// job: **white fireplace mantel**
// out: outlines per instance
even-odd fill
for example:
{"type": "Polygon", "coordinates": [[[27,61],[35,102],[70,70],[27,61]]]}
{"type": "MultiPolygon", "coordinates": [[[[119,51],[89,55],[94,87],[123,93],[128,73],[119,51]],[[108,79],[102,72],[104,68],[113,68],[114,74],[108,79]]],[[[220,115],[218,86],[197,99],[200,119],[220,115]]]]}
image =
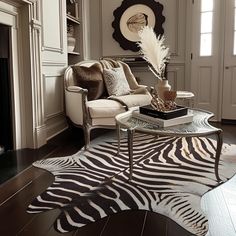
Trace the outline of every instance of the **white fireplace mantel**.
{"type": "Polygon", "coordinates": [[[13,127],[14,147],[15,149],[24,148],[38,148],[46,143],[46,128],[44,116],[43,83],[41,68],[41,30],[40,7],[39,0],[17,0],[11,1],[4,0],[0,2],[0,23],[10,26],[11,50],[11,59],[12,63],[11,67],[12,101],[13,127]]]}

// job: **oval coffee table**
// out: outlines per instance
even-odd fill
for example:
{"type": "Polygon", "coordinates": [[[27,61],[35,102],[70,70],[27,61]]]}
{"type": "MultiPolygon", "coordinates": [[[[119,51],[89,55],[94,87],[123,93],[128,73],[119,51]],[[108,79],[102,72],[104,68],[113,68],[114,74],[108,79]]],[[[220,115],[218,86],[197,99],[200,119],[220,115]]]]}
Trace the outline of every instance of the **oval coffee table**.
{"type": "Polygon", "coordinates": [[[212,135],[216,135],[217,145],[216,150],[214,170],[217,181],[220,182],[220,176],[219,178],[218,168],[223,140],[222,136],[222,130],[212,126],[208,122],[209,119],[215,115],[210,112],[198,109],[189,108],[187,112],[193,113],[193,122],[183,124],[166,127],[160,127],[156,124],[141,120],[132,116],[132,111],[128,111],[120,114],[115,117],[117,130],[118,144],[118,150],[117,155],[120,151],[120,132],[121,128],[126,129],[128,134],[128,144],[129,162],[130,172],[129,179],[132,180],[133,168],[133,137],[135,132],[139,132],[143,133],[150,134],[157,136],[164,136],[187,137],[200,137],[212,135]]]}

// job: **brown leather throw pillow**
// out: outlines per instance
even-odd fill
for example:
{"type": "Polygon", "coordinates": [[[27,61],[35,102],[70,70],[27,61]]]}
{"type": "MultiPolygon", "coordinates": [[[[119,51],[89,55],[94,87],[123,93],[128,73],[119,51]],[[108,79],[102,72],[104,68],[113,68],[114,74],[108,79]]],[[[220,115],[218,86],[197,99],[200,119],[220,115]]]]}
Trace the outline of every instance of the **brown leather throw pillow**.
{"type": "Polygon", "coordinates": [[[89,67],[81,66],[78,65],[72,66],[74,72],[76,76],[76,85],[80,87],[84,88],[88,90],[88,100],[92,100],[100,98],[103,94],[104,92],[104,88],[103,75],[101,71],[102,69],[100,64],[96,63],[89,67]]]}

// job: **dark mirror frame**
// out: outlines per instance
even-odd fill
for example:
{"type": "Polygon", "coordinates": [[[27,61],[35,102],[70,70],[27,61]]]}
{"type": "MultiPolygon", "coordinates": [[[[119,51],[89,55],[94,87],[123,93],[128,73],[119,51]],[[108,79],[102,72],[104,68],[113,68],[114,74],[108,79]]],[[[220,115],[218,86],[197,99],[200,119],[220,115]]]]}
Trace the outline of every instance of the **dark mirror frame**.
{"type": "Polygon", "coordinates": [[[145,5],[150,8],[155,16],[155,23],[154,30],[157,36],[160,35],[164,34],[164,30],[162,26],[162,25],[165,21],[165,17],[162,14],[163,9],[163,5],[158,2],[154,0],[124,0],[121,5],[121,6],[114,10],[113,14],[114,16],[114,20],[112,24],[113,29],[114,27],[113,38],[121,45],[119,46],[125,50],[130,50],[135,52],[139,51],[139,47],[138,47],[136,42],[131,41],[124,37],[124,36],[121,32],[120,25],[120,21],[123,14],[128,8],[134,5],[141,4],[145,5]]]}

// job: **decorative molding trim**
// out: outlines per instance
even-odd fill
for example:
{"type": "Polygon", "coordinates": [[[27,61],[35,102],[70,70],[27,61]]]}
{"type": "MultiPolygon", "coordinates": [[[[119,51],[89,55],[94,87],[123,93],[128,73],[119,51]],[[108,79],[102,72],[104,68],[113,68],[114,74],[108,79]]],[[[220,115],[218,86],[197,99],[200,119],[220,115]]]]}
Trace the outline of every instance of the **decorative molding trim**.
{"type": "Polygon", "coordinates": [[[104,52],[103,43],[103,29],[102,25],[103,27],[102,21],[103,17],[102,19],[103,11],[103,5],[102,1],[104,0],[99,0],[99,32],[100,32],[99,36],[100,46],[99,44],[100,48],[100,53],[99,51],[100,56],[103,56],[103,50],[104,52]]]}
{"type": "Polygon", "coordinates": [[[32,18],[31,23],[32,28],[36,29],[41,30],[42,25],[40,21],[35,19],[33,19],[32,18]]]}
{"type": "MultiPolygon", "coordinates": [[[[64,131],[68,129],[68,125],[66,123],[65,127],[66,128],[64,128],[59,131],[48,137],[47,136],[47,141],[51,139],[64,131]]],[[[64,123],[66,122],[64,122],[62,123],[61,121],[61,125],[64,123]]],[[[55,128],[56,126],[56,125],[54,126],[55,128]]],[[[57,125],[57,126],[58,126],[59,125],[57,125]]]]}
{"type": "Polygon", "coordinates": [[[43,74],[44,82],[46,78],[51,77],[63,77],[63,74],[56,73],[53,73],[49,74],[43,74]]]}
{"type": "Polygon", "coordinates": [[[35,4],[37,0],[21,0],[24,2],[28,4],[35,4]]]}
{"type": "Polygon", "coordinates": [[[44,145],[45,143],[46,145],[47,138],[47,134],[46,136],[47,132],[46,125],[44,125],[46,124],[35,127],[35,138],[37,146],[34,148],[38,148],[44,145]]]}
{"type": "Polygon", "coordinates": [[[0,7],[0,12],[4,12],[5,13],[13,16],[17,16],[18,15],[17,8],[15,12],[8,10],[2,7],[0,7]]]}
{"type": "MultiPolygon", "coordinates": [[[[67,30],[68,29],[64,29],[64,20],[63,22],[64,17],[63,12],[64,10],[63,5],[63,1],[65,0],[60,0],[59,3],[59,17],[60,33],[60,44],[61,52],[62,54],[66,52],[65,51],[64,44],[65,46],[64,39],[64,35],[63,37],[64,33],[63,34],[64,30],[67,30]]],[[[68,31],[64,31],[66,32],[68,31]]]]}
{"type": "Polygon", "coordinates": [[[65,114],[64,111],[60,111],[47,115],[45,121],[46,119],[46,122],[51,119],[61,116],[63,116],[64,118],[65,114]]]}
{"type": "Polygon", "coordinates": [[[41,146],[46,143],[46,134],[45,123],[44,116],[45,118],[44,99],[44,95],[42,75],[41,66],[41,44],[42,46],[41,37],[41,24],[39,20],[38,7],[39,7],[38,0],[34,0],[30,6],[30,9],[32,18],[30,19],[32,24],[31,29],[31,68],[33,68],[32,83],[32,108],[33,112],[32,116],[34,117],[33,121],[33,125],[35,128],[34,147],[37,148],[41,146]]]}
{"type": "Polygon", "coordinates": [[[185,63],[184,61],[173,61],[169,63],[168,66],[182,65],[183,65],[184,67],[185,63]]]}
{"type": "Polygon", "coordinates": [[[176,11],[175,26],[176,31],[175,34],[176,41],[175,39],[175,51],[171,53],[171,56],[175,56],[175,57],[179,56],[179,18],[180,4],[180,0],[176,0],[176,9],[175,7],[176,11]]]}
{"type": "Polygon", "coordinates": [[[61,48],[57,48],[46,46],[42,46],[42,51],[43,51],[58,52],[62,54],[63,54],[63,49],[61,48]]]}
{"type": "Polygon", "coordinates": [[[53,133],[53,134],[48,136],[47,139],[48,140],[49,140],[62,132],[68,128],[68,124],[66,123],[65,119],[61,119],[60,121],[56,122],[53,124],[48,125],[47,128],[47,133],[53,133]]]}
{"type": "MultiPolygon", "coordinates": [[[[151,72],[148,68],[147,66],[134,66],[130,68],[132,69],[131,70],[135,72],[151,72]]],[[[168,64],[168,66],[167,70],[170,71],[169,68],[171,67],[180,66],[184,67],[185,65],[185,63],[183,62],[172,62],[168,64]]]]}
{"type": "Polygon", "coordinates": [[[88,31],[88,27],[86,26],[90,25],[90,18],[88,10],[89,8],[89,1],[85,0],[80,0],[80,6],[79,14],[82,14],[82,16],[80,19],[82,31],[82,34],[80,31],[80,37],[82,37],[82,48],[80,43],[80,51],[82,52],[82,56],[81,54],[83,60],[87,60],[90,59],[90,50],[89,45],[90,39],[88,31]],[[81,20],[82,18],[82,22],[81,20]]]}
{"type": "MultiPolygon", "coordinates": [[[[46,122],[51,119],[62,115],[64,116],[64,105],[63,94],[62,97],[59,110],[55,112],[48,114],[45,115],[45,117],[44,121],[46,122]]],[[[63,74],[46,74],[48,75],[43,74],[43,83],[45,88],[46,79],[51,77],[56,78],[63,79],[63,74]]]]}
{"type": "Polygon", "coordinates": [[[174,61],[173,63],[169,63],[167,69],[167,70],[172,67],[180,66],[181,67],[185,67],[185,63],[181,62],[177,62],[175,63],[174,61]]]}
{"type": "MultiPolygon", "coordinates": [[[[10,1],[4,1],[6,5],[5,11],[16,20],[11,22],[22,28],[17,29],[13,27],[13,37],[17,43],[13,41],[11,45],[13,54],[13,62],[16,66],[12,70],[12,89],[16,97],[13,94],[14,119],[13,117],[15,127],[13,137],[14,135],[15,148],[38,148],[46,143],[46,127],[44,121],[43,85],[41,67],[41,23],[39,17],[39,0],[15,0],[14,2],[9,0],[10,1]],[[23,28],[27,32],[24,36],[23,28]],[[25,59],[27,65],[22,63],[25,59]]],[[[4,7],[0,2],[0,6],[4,7]]]]}
{"type": "Polygon", "coordinates": [[[178,70],[176,69],[177,70],[173,70],[167,71],[167,77],[168,79],[168,74],[172,74],[172,80],[171,80],[174,86],[172,88],[173,90],[177,90],[177,85],[178,79],[177,81],[178,74],[178,70]]]}
{"type": "MultiPolygon", "coordinates": [[[[14,29],[18,29],[19,22],[18,15],[19,13],[17,8],[15,6],[14,9],[7,9],[2,6],[2,8],[0,5],[0,12],[2,12],[8,15],[13,16],[15,20],[14,23],[15,24],[7,24],[6,22],[0,21],[0,23],[2,23],[6,25],[8,25],[14,28],[14,29]]],[[[2,15],[1,18],[3,18],[2,15]]],[[[8,6],[7,2],[6,3],[8,6]]]]}
{"type": "Polygon", "coordinates": [[[12,0],[0,0],[3,2],[7,4],[17,8],[21,6],[22,6],[22,2],[24,2],[24,0],[14,0],[16,1],[12,0]]]}
{"type": "Polygon", "coordinates": [[[42,66],[54,66],[63,67],[67,66],[67,62],[53,61],[46,61],[46,60],[42,62],[42,66]]]}
{"type": "MultiPolygon", "coordinates": [[[[62,15],[63,9],[63,0],[59,0],[59,17],[60,41],[60,46],[59,48],[55,47],[46,46],[45,44],[44,37],[44,31],[42,31],[42,45],[41,50],[44,51],[58,52],[62,54],[63,54],[65,50],[64,48],[64,44],[63,29],[64,31],[63,24],[63,13],[62,15]]],[[[44,22],[42,11],[41,12],[41,20],[43,26],[43,20],[44,22]]],[[[41,5],[41,9],[43,9],[43,1],[41,0],[40,3],[41,5]]]]}

